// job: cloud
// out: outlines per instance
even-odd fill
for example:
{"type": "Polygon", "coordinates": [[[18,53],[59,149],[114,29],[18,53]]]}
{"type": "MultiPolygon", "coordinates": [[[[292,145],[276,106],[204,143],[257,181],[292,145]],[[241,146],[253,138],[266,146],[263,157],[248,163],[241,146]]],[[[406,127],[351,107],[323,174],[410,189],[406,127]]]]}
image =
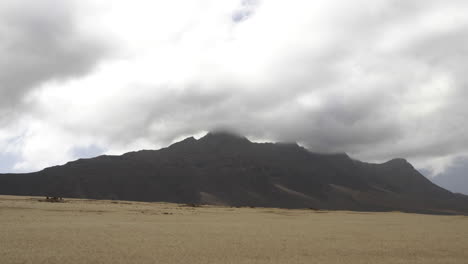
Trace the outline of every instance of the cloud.
{"type": "Polygon", "coordinates": [[[259,3],[258,1],[254,0],[242,0],[241,5],[238,9],[233,12],[232,16],[232,20],[237,23],[239,23],[247,19],[253,15],[255,9],[259,3]]]}
{"type": "MultiPolygon", "coordinates": [[[[13,151],[18,158],[15,164],[17,170],[33,170],[79,157],[81,152],[75,149],[93,149],[108,153],[116,153],[143,148],[156,148],[164,146],[177,138],[221,127],[233,129],[254,139],[285,141],[296,141],[316,152],[347,152],[354,157],[368,161],[382,161],[396,157],[406,157],[419,168],[428,168],[434,175],[441,171],[456,157],[468,153],[467,122],[468,111],[463,103],[468,99],[466,69],[467,48],[468,4],[462,1],[345,1],[295,1],[287,5],[282,1],[205,1],[201,4],[192,1],[150,2],[106,1],[97,1],[98,11],[89,21],[79,12],[64,30],[54,24],[45,27],[51,32],[70,32],[62,36],[71,40],[63,45],[50,39],[48,55],[63,58],[64,64],[59,67],[49,65],[43,70],[32,69],[30,75],[39,77],[24,81],[10,72],[11,79],[22,83],[14,94],[19,101],[29,91],[28,99],[33,105],[26,110],[14,108],[19,113],[14,123],[3,129],[4,135],[21,136],[13,151]],[[103,60],[102,42],[83,33],[89,31],[107,36],[112,34],[119,52],[103,60]],[[76,56],[83,60],[81,65],[71,66],[64,62],[76,56]],[[88,45],[74,45],[76,38],[84,40],[88,45]],[[43,155],[53,150],[53,155],[43,155]]],[[[30,54],[29,48],[16,53],[30,54]]],[[[95,6],[86,1],[79,6],[95,6]]],[[[10,105],[0,100],[1,108],[10,105]]]]}
{"type": "Polygon", "coordinates": [[[451,164],[447,167],[443,173],[437,175],[433,178],[433,182],[440,186],[452,191],[453,192],[462,193],[468,195],[468,157],[458,157],[453,160],[451,164]]]}
{"type": "Polygon", "coordinates": [[[7,0],[0,3],[0,35],[2,40],[0,44],[0,120],[5,119],[14,112],[31,90],[39,88],[41,84],[51,80],[62,80],[80,76],[90,72],[95,65],[107,52],[105,43],[98,38],[81,31],[78,24],[80,19],[77,14],[71,1],[45,0],[41,1],[7,0]]]}

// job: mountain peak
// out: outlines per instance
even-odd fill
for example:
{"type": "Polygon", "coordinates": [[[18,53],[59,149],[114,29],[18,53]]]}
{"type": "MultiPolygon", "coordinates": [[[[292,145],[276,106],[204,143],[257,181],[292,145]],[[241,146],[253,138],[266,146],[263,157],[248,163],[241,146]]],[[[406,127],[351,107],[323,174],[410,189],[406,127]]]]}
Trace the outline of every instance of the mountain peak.
{"type": "Polygon", "coordinates": [[[383,164],[385,164],[399,166],[409,166],[410,164],[406,159],[402,158],[395,158],[393,159],[388,161],[383,164]]]}
{"type": "Polygon", "coordinates": [[[247,138],[238,134],[232,132],[226,131],[213,131],[215,132],[210,132],[200,139],[199,140],[199,141],[204,142],[227,143],[231,142],[240,143],[251,143],[247,138]]]}

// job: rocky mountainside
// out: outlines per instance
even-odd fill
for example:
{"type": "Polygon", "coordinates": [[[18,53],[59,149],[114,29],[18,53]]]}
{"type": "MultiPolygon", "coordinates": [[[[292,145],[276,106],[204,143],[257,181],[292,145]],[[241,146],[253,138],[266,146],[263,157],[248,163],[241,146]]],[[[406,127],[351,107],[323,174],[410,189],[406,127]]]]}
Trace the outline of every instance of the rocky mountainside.
{"type": "Polygon", "coordinates": [[[435,213],[468,213],[468,196],[454,194],[434,184],[422,175],[403,159],[395,159],[382,164],[372,164],[354,160],[345,154],[319,154],[311,152],[295,144],[269,143],[253,143],[244,137],[226,133],[210,133],[198,140],[192,137],[159,150],[145,150],[127,153],[120,156],[102,156],[70,162],[62,166],[51,167],[38,172],[25,174],[0,174],[0,194],[23,195],[56,196],[82,198],[154,201],[201,204],[217,204],[231,206],[251,206],[297,208],[332,209],[371,211],[385,211],[396,210],[408,212],[435,213]]]}

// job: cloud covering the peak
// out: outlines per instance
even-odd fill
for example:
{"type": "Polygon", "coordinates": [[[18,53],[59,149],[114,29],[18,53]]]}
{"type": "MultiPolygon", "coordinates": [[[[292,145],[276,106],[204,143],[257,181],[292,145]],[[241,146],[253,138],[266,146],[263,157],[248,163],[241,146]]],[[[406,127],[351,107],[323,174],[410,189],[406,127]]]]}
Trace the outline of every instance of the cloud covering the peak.
{"type": "Polygon", "coordinates": [[[252,139],[282,141],[296,141],[315,152],[346,152],[356,158],[368,161],[383,161],[396,157],[403,157],[433,175],[442,173],[452,162],[468,155],[468,108],[464,105],[468,99],[466,59],[468,55],[468,3],[464,1],[415,0],[403,1],[369,0],[295,1],[287,2],[276,0],[176,1],[70,1],[42,0],[32,3],[20,0],[0,3],[0,38],[9,40],[0,44],[0,157],[1,171],[30,171],[65,162],[71,159],[103,153],[116,153],[143,148],[163,147],[176,139],[221,127],[234,129],[252,139]]]}

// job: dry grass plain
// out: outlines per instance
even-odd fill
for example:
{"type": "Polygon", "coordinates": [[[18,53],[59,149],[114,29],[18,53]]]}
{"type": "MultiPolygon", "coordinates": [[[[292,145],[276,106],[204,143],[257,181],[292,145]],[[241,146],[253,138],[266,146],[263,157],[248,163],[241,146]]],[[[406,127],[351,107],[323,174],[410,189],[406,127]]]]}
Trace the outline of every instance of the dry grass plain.
{"type": "Polygon", "coordinates": [[[194,208],[175,204],[114,201],[74,200],[67,199],[65,203],[52,203],[40,202],[33,197],[0,196],[0,263],[195,263],[413,263],[468,263],[468,217],[409,214],[396,212],[388,213],[368,213],[341,211],[336,212],[304,210],[291,210],[264,208],[233,208],[206,206],[194,208]]]}

